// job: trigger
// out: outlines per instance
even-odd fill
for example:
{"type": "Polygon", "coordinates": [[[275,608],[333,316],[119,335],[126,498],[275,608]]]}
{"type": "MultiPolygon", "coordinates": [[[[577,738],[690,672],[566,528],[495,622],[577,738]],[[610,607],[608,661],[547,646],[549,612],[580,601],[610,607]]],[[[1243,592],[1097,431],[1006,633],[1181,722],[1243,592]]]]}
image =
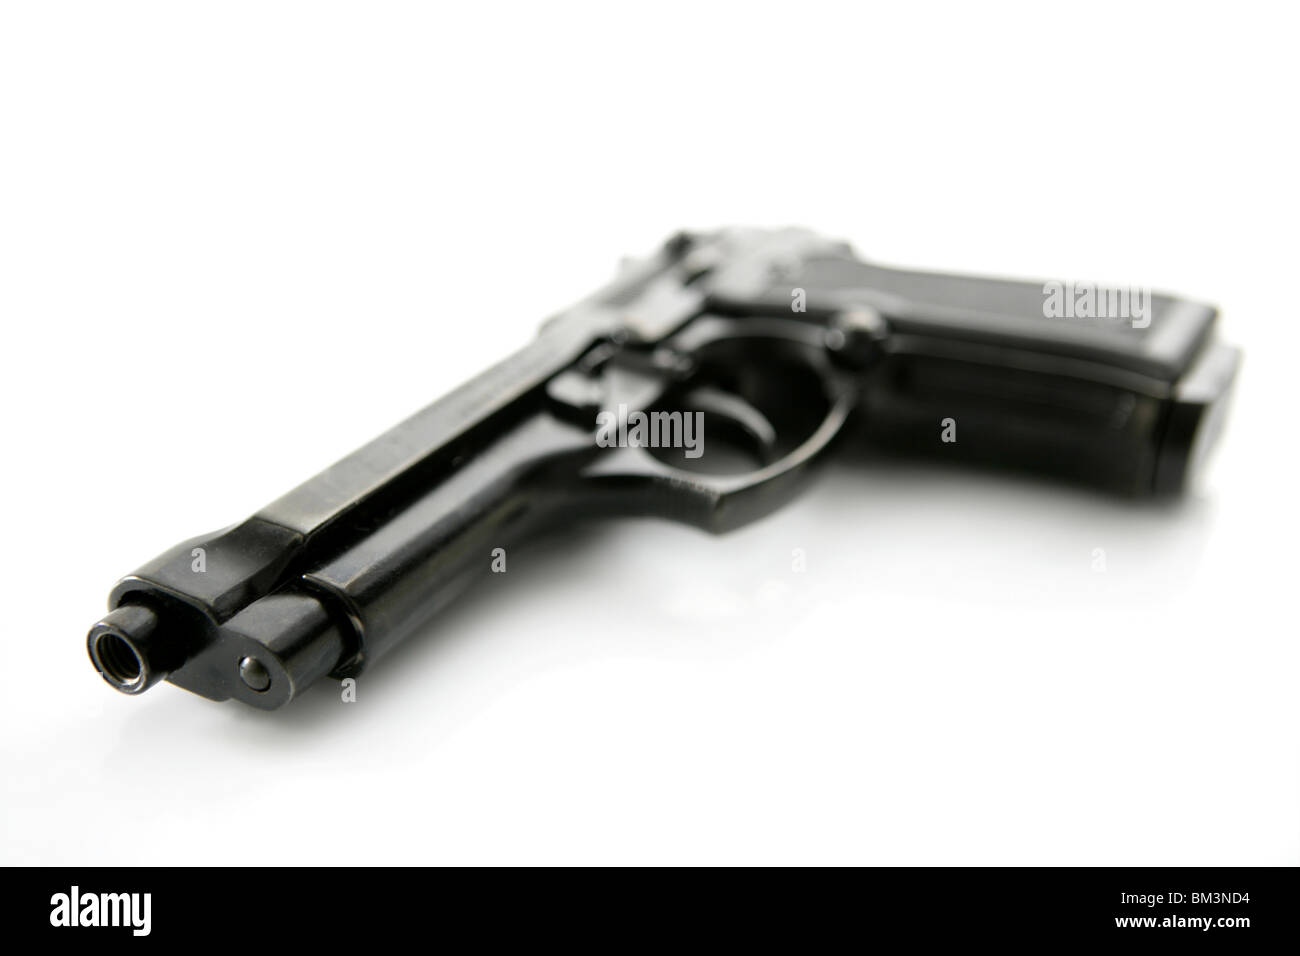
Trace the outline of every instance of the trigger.
{"type": "Polygon", "coordinates": [[[766,465],[776,458],[777,431],[766,416],[751,404],[733,393],[711,386],[700,386],[690,390],[684,397],[684,403],[691,411],[699,411],[712,418],[722,420],[721,424],[737,431],[748,439],[757,457],[766,465]]]}

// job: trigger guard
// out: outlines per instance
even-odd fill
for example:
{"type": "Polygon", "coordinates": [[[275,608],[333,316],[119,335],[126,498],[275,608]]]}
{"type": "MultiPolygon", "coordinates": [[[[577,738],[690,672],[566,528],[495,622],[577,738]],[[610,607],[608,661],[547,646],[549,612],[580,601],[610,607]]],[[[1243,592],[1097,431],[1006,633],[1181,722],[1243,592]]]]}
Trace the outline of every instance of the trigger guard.
{"type": "MultiPolygon", "coordinates": [[[[608,449],[582,471],[585,491],[604,504],[604,512],[626,516],[649,515],[668,517],[715,533],[726,532],[772,512],[795,496],[814,475],[815,466],[825,458],[824,453],[839,438],[857,403],[856,391],[841,387],[830,399],[830,408],[820,424],[803,442],[777,459],[754,470],[737,474],[713,474],[683,469],[659,460],[646,447],[634,446],[608,449]]],[[[583,496],[584,505],[593,504],[593,498],[583,496]]]]}

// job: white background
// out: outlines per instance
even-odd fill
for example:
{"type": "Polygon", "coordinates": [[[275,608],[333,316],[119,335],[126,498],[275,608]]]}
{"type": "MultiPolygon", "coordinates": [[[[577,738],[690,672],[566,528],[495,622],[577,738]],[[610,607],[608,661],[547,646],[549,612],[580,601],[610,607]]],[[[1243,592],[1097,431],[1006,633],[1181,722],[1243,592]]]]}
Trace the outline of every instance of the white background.
{"type": "Polygon", "coordinates": [[[641,5],[7,4],[0,16],[0,317],[3,321],[4,863],[516,863],[1275,864],[1300,862],[1300,734],[1295,609],[1296,228],[1295,21],[1287,8],[1194,5],[660,4],[641,5]],[[528,340],[541,319],[607,279],[621,254],[647,252],[676,228],[800,224],[852,240],[862,254],[890,265],[1145,284],[1221,304],[1226,335],[1248,350],[1234,412],[1205,482],[1178,508],[1143,507],[1037,482],[909,464],[839,465],[793,506],[723,539],[652,520],[594,527],[575,541],[535,549],[362,679],[353,705],[328,680],[281,713],[211,703],[166,685],[133,699],[108,690],[86,660],[84,637],[114,580],[177,541],[239,519],[528,340]]]}

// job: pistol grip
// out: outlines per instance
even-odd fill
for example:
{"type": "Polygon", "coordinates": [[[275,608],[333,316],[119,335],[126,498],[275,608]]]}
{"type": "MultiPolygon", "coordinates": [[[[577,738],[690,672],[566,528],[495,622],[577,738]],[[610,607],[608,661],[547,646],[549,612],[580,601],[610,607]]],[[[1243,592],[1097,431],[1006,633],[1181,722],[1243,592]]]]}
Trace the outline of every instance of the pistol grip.
{"type": "Polygon", "coordinates": [[[725,309],[790,313],[793,290],[803,291],[810,319],[864,307],[884,315],[891,331],[885,357],[864,381],[865,434],[875,443],[919,453],[1045,472],[1136,496],[1175,493],[1183,489],[1218,432],[1240,357],[1238,350],[1215,342],[1216,309],[1163,294],[1083,284],[1003,280],[893,269],[862,262],[845,248],[821,251],[795,263],[760,290],[748,290],[745,301],[724,301],[725,309]],[[1073,309],[1075,293],[1092,293],[1091,308],[1073,309]],[[1100,315],[1099,303],[1121,306],[1117,314],[1100,315]]]}

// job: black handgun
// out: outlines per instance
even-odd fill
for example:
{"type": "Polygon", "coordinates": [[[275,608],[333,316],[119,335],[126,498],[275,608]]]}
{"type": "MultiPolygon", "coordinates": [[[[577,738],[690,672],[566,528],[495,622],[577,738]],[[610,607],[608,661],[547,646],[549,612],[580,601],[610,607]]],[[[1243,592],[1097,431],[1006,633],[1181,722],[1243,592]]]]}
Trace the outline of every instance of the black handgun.
{"type": "Polygon", "coordinates": [[[1220,425],[1240,353],[1215,339],[1215,308],[1142,289],[984,279],[886,268],[860,260],[847,245],[798,228],[677,234],[653,256],[627,264],[609,285],[546,322],[532,343],[235,526],[184,542],[120,581],[88,639],[89,656],[106,682],[124,693],[139,694],[163,679],[213,700],[235,698],[262,709],[279,708],[323,676],[352,677],[425,625],[503,553],[530,536],[595,516],[659,515],[721,533],[766,513],[794,495],[833,445],[845,441],[1045,473],[1131,496],[1174,495],[1184,488],[1220,425]]]}

